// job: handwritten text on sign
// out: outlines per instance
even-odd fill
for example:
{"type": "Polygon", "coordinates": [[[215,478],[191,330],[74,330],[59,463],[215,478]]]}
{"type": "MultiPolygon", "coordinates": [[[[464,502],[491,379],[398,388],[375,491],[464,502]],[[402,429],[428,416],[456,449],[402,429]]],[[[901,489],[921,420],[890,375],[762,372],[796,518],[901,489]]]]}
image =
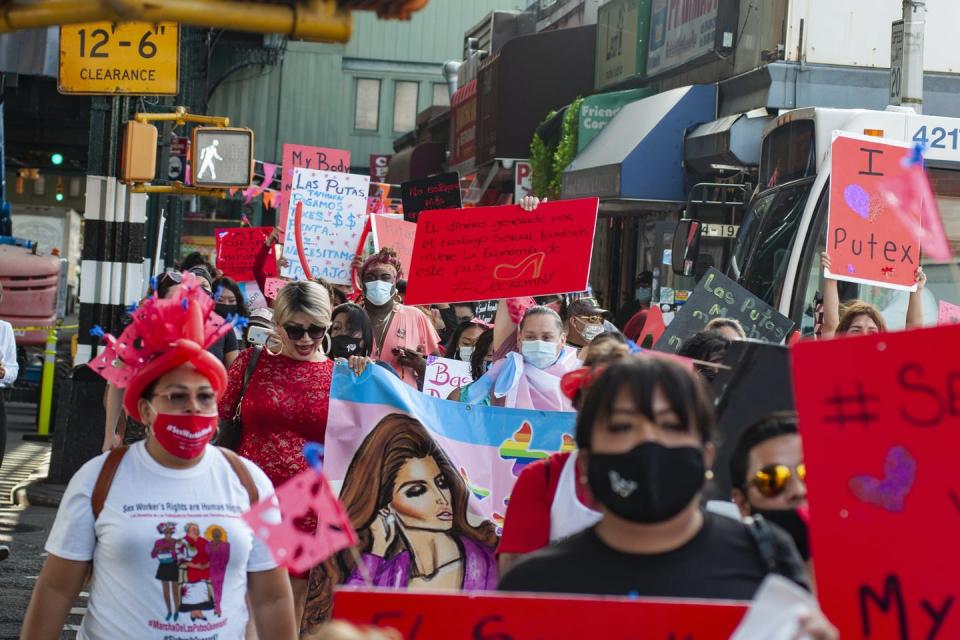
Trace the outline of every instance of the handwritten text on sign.
{"type": "Polygon", "coordinates": [[[404,215],[406,221],[417,222],[419,212],[427,210],[460,208],[462,204],[459,173],[451,172],[419,180],[406,182],[401,185],[401,193],[404,215]]]}
{"type": "MultiPolygon", "coordinates": [[[[366,208],[369,177],[304,169],[295,169],[291,196],[291,211],[300,201],[303,205],[301,229],[304,253],[311,269],[309,277],[322,278],[333,284],[351,284],[351,263],[366,222],[366,208]]],[[[307,279],[301,266],[295,239],[295,216],[290,215],[287,222],[284,256],[289,263],[283,270],[282,276],[300,280],[307,279]]]]}
{"type": "Polygon", "coordinates": [[[455,390],[472,382],[471,366],[469,362],[454,359],[429,356],[427,362],[424,379],[423,392],[431,396],[445,399],[455,390]]]}
{"type": "Polygon", "coordinates": [[[547,638],[603,638],[611,640],[625,640],[639,637],[662,640],[725,640],[731,636],[746,612],[745,603],[700,601],[691,602],[600,597],[561,597],[530,595],[508,595],[413,593],[383,590],[340,589],[335,592],[333,617],[361,625],[375,625],[399,630],[405,640],[447,640],[451,638],[472,638],[480,640],[529,640],[547,638]],[[642,633],[638,632],[638,621],[642,621],[642,633]]]}
{"type": "Polygon", "coordinates": [[[829,341],[802,341],[793,348],[793,380],[807,467],[812,547],[815,560],[818,597],[828,618],[839,628],[841,638],[882,638],[891,640],[960,638],[960,585],[955,578],[960,572],[960,557],[955,552],[960,509],[960,481],[956,473],[956,454],[960,431],[960,365],[955,358],[945,357],[943,347],[960,341],[960,327],[937,328],[829,341]]]}
{"type": "Polygon", "coordinates": [[[339,173],[348,173],[350,168],[351,155],[349,150],[343,150],[295,144],[283,144],[283,157],[280,198],[278,206],[279,217],[278,226],[285,231],[287,216],[293,210],[289,206],[293,180],[293,173],[296,168],[302,168],[339,173]]]}
{"type": "Polygon", "coordinates": [[[893,180],[907,172],[902,163],[910,151],[907,147],[874,140],[837,135],[831,146],[831,176],[827,241],[827,252],[831,261],[830,278],[877,285],[890,288],[915,290],[915,272],[920,263],[920,246],[916,231],[920,226],[920,207],[899,214],[887,209],[877,187],[881,182],[893,180]],[[915,217],[914,230],[907,226],[900,216],[915,217]]]}
{"type": "Polygon", "coordinates": [[[375,249],[378,251],[385,247],[391,248],[397,253],[404,270],[404,275],[409,274],[412,259],[413,247],[416,231],[416,224],[400,219],[394,219],[381,214],[371,216],[372,229],[375,249]]]}
{"type": "Polygon", "coordinates": [[[748,338],[761,340],[778,344],[783,342],[794,326],[794,322],[778,312],[759,298],[714,268],[710,268],[697,284],[693,292],[656,343],[655,349],[676,353],[684,340],[703,329],[710,320],[718,317],[733,318],[742,324],[748,338]]]}
{"type": "Polygon", "coordinates": [[[586,290],[587,286],[598,205],[596,198],[544,203],[529,213],[515,205],[458,210],[454,216],[449,210],[427,211],[420,213],[406,297],[407,304],[432,304],[552,294],[586,290]]]}
{"type": "MultiPolygon", "coordinates": [[[[216,244],[216,266],[224,275],[239,282],[254,281],[253,267],[257,253],[263,248],[264,241],[271,231],[269,227],[242,227],[238,228],[220,229],[215,230],[216,244]]],[[[268,276],[273,276],[277,273],[275,261],[267,260],[265,267],[265,271],[268,276]]]]}

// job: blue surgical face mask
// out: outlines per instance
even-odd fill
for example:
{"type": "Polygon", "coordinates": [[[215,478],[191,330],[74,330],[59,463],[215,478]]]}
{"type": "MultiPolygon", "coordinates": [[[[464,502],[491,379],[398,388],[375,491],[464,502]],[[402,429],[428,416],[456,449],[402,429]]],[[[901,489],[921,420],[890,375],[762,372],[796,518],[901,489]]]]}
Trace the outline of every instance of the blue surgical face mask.
{"type": "Polygon", "coordinates": [[[369,302],[375,306],[382,306],[388,303],[393,296],[394,287],[392,283],[381,280],[369,281],[364,285],[366,298],[369,302]]]}
{"type": "Polygon", "coordinates": [[[649,303],[652,298],[652,288],[648,287],[639,287],[635,289],[635,296],[636,300],[642,303],[649,303]]]}
{"type": "Polygon", "coordinates": [[[525,361],[537,368],[544,369],[550,366],[556,362],[559,356],[557,343],[549,342],[538,340],[524,340],[521,344],[521,353],[525,361]]]}

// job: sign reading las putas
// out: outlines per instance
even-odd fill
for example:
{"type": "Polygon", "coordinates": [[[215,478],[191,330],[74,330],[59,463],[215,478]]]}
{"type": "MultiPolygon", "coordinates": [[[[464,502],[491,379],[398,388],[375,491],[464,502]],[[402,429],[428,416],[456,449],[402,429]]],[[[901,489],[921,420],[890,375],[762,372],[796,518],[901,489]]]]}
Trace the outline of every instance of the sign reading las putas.
{"type": "Polygon", "coordinates": [[[645,638],[664,640],[728,640],[746,613],[746,604],[741,602],[645,600],[607,597],[485,594],[478,592],[466,594],[413,593],[391,590],[372,591],[342,588],[335,592],[333,618],[361,625],[372,625],[397,629],[405,640],[447,640],[451,638],[470,638],[490,640],[532,640],[536,639],[599,638],[622,640],[645,638]],[[642,634],[636,629],[642,620],[642,634]]]}
{"type": "Polygon", "coordinates": [[[281,275],[301,281],[307,277],[320,278],[334,284],[351,285],[351,262],[357,251],[358,244],[366,223],[367,194],[369,187],[369,177],[356,175],[295,168],[290,199],[292,212],[302,202],[302,219],[298,230],[293,212],[288,218],[283,252],[288,263],[281,275]],[[304,274],[297,245],[302,246],[311,274],[304,274]]]}
{"type": "Polygon", "coordinates": [[[960,341],[960,327],[953,326],[828,341],[801,341],[792,348],[793,380],[805,458],[809,496],[811,546],[816,565],[817,596],[827,617],[839,628],[841,638],[869,638],[899,640],[960,638],[960,582],[960,556],[955,552],[960,518],[960,481],[956,472],[958,443],[960,439],[960,363],[943,349],[960,341]]]}
{"type": "Polygon", "coordinates": [[[920,241],[916,230],[920,228],[920,207],[907,211],[895,212],[887,209],[879,190],[880,182],[896,180],[908,170],[901,163],[910,154],[907,146],[873,138],[837,135],[831,144],[831,176],[827,241],[827,251],[832,267],[825,275],[829,278],[910,291],[916,291],[915,273],[920,263],[920,241]],[[914,220],[913,229],[904,222],[903,217],[914,220]]]}
{"type": "Polygon", "coordinates": [[[529,213],[516,205],[456,210],[424,211],[419,218],[405,300],[407,304],[418,305],[555,294],[587,289],[598,208],[598,198],[546,202],[529,213]]]}
{"type": "Polygon", "coordinates": [[[686,302],[676,314],[672,321],[655,345],[656,350],[677,353],[684,340],[702,330],[710,320],[720,317],[737,319],[742,325],[747,337],[777,344],[782,343],[794,327],[794,322],[739,285],[716,269],[711,267],[701,279],[686,302]]]}
{"type": "Polygon", "coordinates": [[[339,173],[348,173],[350,169],[351,155],[349,150],[344,150],[296,144],[283,144],[283,157],[280,198],[277,211],[279,215],[278,226],[284,231],[287,227],[287,216],[293,210],[289,205],[293,181],[293,173],[296,168],[302,168],[339,173]]]}

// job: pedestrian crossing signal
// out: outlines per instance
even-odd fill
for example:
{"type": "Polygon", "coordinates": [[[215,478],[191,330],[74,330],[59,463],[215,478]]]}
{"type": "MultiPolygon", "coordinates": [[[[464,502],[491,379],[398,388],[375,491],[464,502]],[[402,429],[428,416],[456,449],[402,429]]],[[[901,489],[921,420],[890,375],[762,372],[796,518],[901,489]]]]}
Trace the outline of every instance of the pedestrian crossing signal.
{"type": "Polygon", "coordinates": [[[156,175],[156,163],[158,132],[155,126],[145,123],[134,121],[129,121],[124,124],[121,157],[120,180],[126,183],[145,183],[152,182],[156,175]]]}
{"type": "Polygon", "coordinates": [[[253,130],[244,128],[199,127],[193,130],[191,167],[193,172],[192,182],[195,187],[217,188],[248,187],[252,183],[254,160],[253,152],[254,144],[253,130]]]}

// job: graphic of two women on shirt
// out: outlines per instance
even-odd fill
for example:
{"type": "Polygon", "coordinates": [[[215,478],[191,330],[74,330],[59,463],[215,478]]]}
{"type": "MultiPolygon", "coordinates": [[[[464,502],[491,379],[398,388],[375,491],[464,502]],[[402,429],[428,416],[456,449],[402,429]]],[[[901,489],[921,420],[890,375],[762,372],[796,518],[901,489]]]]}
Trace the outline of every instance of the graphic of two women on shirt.
{"type": "Polygon", "coordinates": [[[219,525],[210,525],[201,537],[199,525],[191,522],[184,525],[185,537],[178,539],[173,537],[177,527],[174,522],[163,522],[156,527],[163,536],[155,542],[151,555],[160,563],[155,577],[161,581],[167,613],[166,620],[177,620],[180,613],[190,612],[190,621],[207,621],[203,611],[213,610],[218,617],[222,614],[221,601],[224,579],[229,558],[230,547],[225,530],[219,525]]]}

